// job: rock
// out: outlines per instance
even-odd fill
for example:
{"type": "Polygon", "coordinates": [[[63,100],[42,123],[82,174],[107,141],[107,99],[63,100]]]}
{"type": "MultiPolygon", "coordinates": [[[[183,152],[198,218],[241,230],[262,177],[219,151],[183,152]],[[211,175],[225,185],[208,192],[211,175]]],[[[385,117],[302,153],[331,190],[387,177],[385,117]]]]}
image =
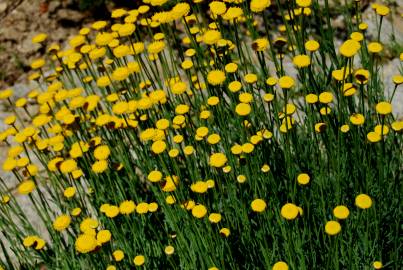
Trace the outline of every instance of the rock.
{"type": "Polygon", "coordinates": [[[5,2],[1,3],[0,4],[0,13],[4,13],[2,12],[6,11],[7,7],[7,3],[3,3],[5,2]]]}
{"type": "MultiPolygon", "coordinates": [[[[380,39],[382,43],[386,44],[390,42],[393,35],[395,37],[395,41],[400,44],[403,43],[403,20],[398,14],[394,14],[394,23],[393,28],[390,19],[390,15],[383,18],[381,30],[380,35],[380,39]]],[[[379,15],[378,17],[370,7],[365,10],[363,14],[363,19],[368,25],[367,34],[370,40],[377,40],[377,21],[379,24],[379,15]]]]}
{"type": "Polygon", "coordinates": [[[81,12],[69,9],[60,9],[59,11],[58,9],[56,16],[58,20],[58,22],[62,24],[62,25],[77,24],[81,22],[85,17],[85,14],[81,13],[81,12]]]}
{"type": "Polygon", "coordinates": [[[51,1],[48,6],[48,10],[49,14],[54,14],[61,5],[61,2],[56,0],[55,1],[51,1]]]}
{"type": "MultiPolygon", "coordinates": [[[[398,75],[399,73],[400,61],[397,57],[391,61],[383,65],[383,80],[384,86],[385,96],[388,100],[392,94],[395,87],[395,85],[392,80],[393,76],[398,75]]],[[[396,89],[396,91],[393,100],[392,99],[393,113],[396,117],[397,115],[397,119],[401,119],[403,116],[403,93],[402,88],[401,86],[396,89]]]]}

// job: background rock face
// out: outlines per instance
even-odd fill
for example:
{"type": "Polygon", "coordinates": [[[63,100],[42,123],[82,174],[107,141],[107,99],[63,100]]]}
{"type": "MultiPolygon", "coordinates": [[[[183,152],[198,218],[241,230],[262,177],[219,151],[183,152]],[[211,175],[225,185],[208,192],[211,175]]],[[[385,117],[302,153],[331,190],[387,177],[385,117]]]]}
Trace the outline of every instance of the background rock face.
{"type": "Polygon", "coordinates": [[[32,60],[41,56],[40,46],[31,42],[32,37],[42,32],[49,34],[49,42],[63,43],[67,37],[77,32],[88,17],[87,13],[71,9],[71,5],[70,1],[62,0],[53,0],[49,1],[39,0],[1,0],[0,7],[0,90],[17,82],[24,82],[26,78],[26,74],[29,69],[29,65],[32,60]]]}

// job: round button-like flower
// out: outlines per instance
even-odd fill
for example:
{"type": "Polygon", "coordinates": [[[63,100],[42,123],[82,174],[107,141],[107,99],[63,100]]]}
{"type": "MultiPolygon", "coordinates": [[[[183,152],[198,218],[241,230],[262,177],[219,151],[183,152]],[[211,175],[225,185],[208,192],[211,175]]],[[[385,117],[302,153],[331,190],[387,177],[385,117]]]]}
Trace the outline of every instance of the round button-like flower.
{"type": "Polygon", "coordinates": [[[282,89],[289,89],[293,87],[295,83],[293,78],[289,76],[284,76],[280,77],[278,81],[279,85],[282,89]]]}
{"type": "Polygon", "coordinates": [[[20,194],[25,195],[30,194],[36,187],[35,182],[31,180],[25,180],[19,184],[18,189],[17,189],[20,194]]]}
{"type": "Polygon", "coordinates": [[[340,206],[336,206],[333,210],[333,213],[336,218],[339,219],[344,220],[342,219],[347,219],[350,213],[348,208],[347,207],[343,205],[338,205],[340,206]]]}
{"type": "Polygon", "coordinates": [[[142,255],[138,255],[133,259],[133,263],[137,266],[142,266],[145,262],[145,257],[142,255]]]}
{"type": "Polygon", "coordinates": [[[203,36],[203,42],[208,45],[213,45],[217,43],[221,38],[221,33],[219,31],[215,30],[209,30],[205,32],[203,36]]]}
{"type": "Polygon", "coordinates": [[[258,13],[263,11],[270,6],[271,3],[270,0],[252,0],[250,3],[250,8],[252,12],[258,13]]]}
{"type": "Polygon", "coordinates": [[[251,106],[249,104],[245,103],[241,103],[237,105],[235,109],[236,113],[241,116],[245,116],[249,114],[250,114],[251,110],[251,106]]]}
{"type": "Polygon", "coordinates": [[[192,215],[197,218],[199,218],[199,219],[204,217],[207,213],[207,208],[203,205],[199,204],[201,205],[197,205],[192,208],[192,215]]]}
{"type": "Polygon", "coordinates": [[[218,85],[222,84],[226,79],[225,73],[223,71],[219,70],[213,70],[208,73],[207,78],[208,83],[215,86],[218,85]]]}
{"type": "Polygon", "coordinates": [[[290,203],[286,203],[281,209],[281,216],[286,219],[288,220],[292,220],[296,218],[297,217],[299,212],[298,207],[294,204],[290,203]]]}
{"type": "Polygon", "coordinates": [[[288,263],[282,262],[284,261],[281,261],[277,262],[273,265],[272,270],[288,270],[289,268],[287,264],[288,263]]]}
{"type": "Polygon", "coordinates": [[[371,197],[365,194],[360,194],[355,198],[355,202],[356,206],[362,209],[367,209],[371,207],[372,205],[372,201],[371,197]]]}
{"type": "Polygon", "coordinates": [[[251,206],[252,210],[259,213],[264,211],[266,209],[267,205],[265,201],[261,199],[256,199],[252,201],[251,206]]]}
{"type": "Polygon", "coordinates": [[[392,106],[389,102],[381,101],[383,102],[379,102],[376,106],[376,110],[378,114],[385,115],[390,114],[392,111],[392,106]]]}
{"type": "Polygon", "coordinates": [[[306,185],[308,184],[310,180],[310,176],[309,175],[305,173],[302,173],[298,175],[297,178],[297,182],[302,185],[306,185]]]}
{"type": "Polygon", "coordinates": [[[78,252],[83,253],[87,253],[93,251],[97,246],[97,242],[95,236],[91,234],[83,234],[79,235],[75,242],[75,247],[78,252]]]}
{"type": "Polygon", "coordinates": [[[306,55],[298,55],[294,57],[293,60],[294,65],[300,68],[306,67],[310,65],[310,58],[306,55]]]}
{"type": "Polygon", "coordinates": [[[341,230],[341,226],[339,222],[335,221],[328,221],[325,226],[325,231],[328,235],[333,236],[338,234],[341,230]]]}
{"type": "Polygon", "coordinates": [[[339,50],[342,55],[348,58],[352,57],[357,53],[361,46],[359,42],[358,42],[354,40],[350,39],[346,41],[340,46],[339,50]]]}
{"type": "Polygon", "coordinates": [[[61,215],[56,218],[53,223],[53,228],[58,231],[62,231],[69,227],[69,226],[71,222],[71,218],[67,215],[61,215]]]}
{"type": "Polygon", "coordinates": [[[227,161],[227,157],[222,153],[215,153],[210,156],[210,160],[209,162],[211,166],[219,168],[224,166],[227,161]]]}

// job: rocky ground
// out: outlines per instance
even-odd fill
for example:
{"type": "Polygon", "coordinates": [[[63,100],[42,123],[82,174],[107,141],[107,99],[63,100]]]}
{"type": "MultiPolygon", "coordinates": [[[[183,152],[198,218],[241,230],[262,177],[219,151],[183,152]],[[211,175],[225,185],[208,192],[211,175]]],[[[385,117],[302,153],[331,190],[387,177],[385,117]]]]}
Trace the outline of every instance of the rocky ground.
{"type": "Polygon", "coordinates": [[[53,0],[49,1],[39,0],[0,0],[0,89],[14,84],[17,82],[25,82],[26,76],[24,76],[29,70],[30,61],[38,57],[43,53],[40,49],[40,45],[33,45],[30,39],[39,33],[48,33],[50,42],[62,43],[67,37],[73,34],[87,21],[91,20],[87,13],[78,10],[73,8],[72,1],[66,0],[53,0]]]}

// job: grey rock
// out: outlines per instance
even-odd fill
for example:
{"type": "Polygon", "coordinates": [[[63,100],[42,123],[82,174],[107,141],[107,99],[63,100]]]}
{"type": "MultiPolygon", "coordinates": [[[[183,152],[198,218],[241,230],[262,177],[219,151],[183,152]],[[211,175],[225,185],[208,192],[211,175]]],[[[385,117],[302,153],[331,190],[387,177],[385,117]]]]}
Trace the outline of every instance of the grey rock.
{"type": "Polygon", "coordinates": [[[54,1],[50,1],[49,5],[48,6],[48,10],[49,14],[52,14],[56,12],[58,8],[62,7],[61,6],[61,2],[56,0],[54,1]]]}
{"type": "Polygon", "coordinates": [[[74,10],[68,9],[61,9],[57,11],[57,17],[59,22],[66,21],[70,22],[77,23],[81,22],[85,17],[86,16],[82,13],[74,10]]]}
{"type": "Polygon", "coordinates": [[[2,13],[6,10],[8,5],[6,4],[8,3],[2,2],[4,3],[0,3],[0,13],[2,13]]]}

